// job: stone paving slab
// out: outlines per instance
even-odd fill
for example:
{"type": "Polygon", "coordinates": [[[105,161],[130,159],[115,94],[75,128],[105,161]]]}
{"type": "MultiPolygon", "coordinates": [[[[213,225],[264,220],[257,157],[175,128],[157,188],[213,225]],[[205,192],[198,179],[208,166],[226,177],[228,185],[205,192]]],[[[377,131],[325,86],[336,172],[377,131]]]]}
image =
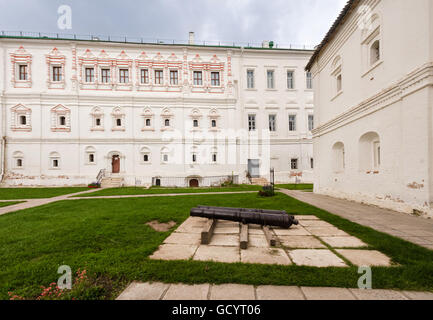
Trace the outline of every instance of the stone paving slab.
{"type": "Polygon", "coordinates": [[[240,262],[240,256],[239,247],[233,247],[211,246],[201,245],[197,250],[192,260],[203,261],[211,261],[227,263],[235,263],[240,262]]]}
{"type": "Polygon", "coordinates": [[[159,300],[163,295],[165,291],[169,288],[169,284],[167,284],[156,282],[152,283],[146,282],[148,283],[143,283],[133,282],[128,286],[116,300],[159,300]]]}
{"type": "Polygon", "coordinates": [[[179,284],[172,284],[167,291],[162,300],[207,300],[208,295],[210,287],[210,284],[191,285],[179,284]]]}
{"type": "Polygon", "coordinates": [[[367,247],[367,244],[366,244],[357,238],[356,237],[348,236],[343,237],[339,236],[334,236],[336,237],[320,237],[320,239],[327,243],[329,245],[334,248],[356,248],[367,247]]]}
{"type": "Polygon", "coordinates": [[[262,231],[262,235],[250,234],[248,238],[249,242],[248,243],[248,247],[269,248],[269,245],[265,236],[262,231]]]}
{"type": "Polygon", "coordinates": [[[164,241],[165,244],[174,244],[195,245],[199,245],[201,240],[201,238],[200,234],[196,233],[182,233],[174,232],[167,238],[164,241]]]}
{"type": "Polygon", "coordinates": [[[329,250],[323,249],[302,249],[296,250],[289,251],[289,255],[292,261],[297,265],[309,266],[314,267],[345,267],[347,266],[344,261],[337,256],[329,250]]]}
{"type": "Polygon", "coordinates": [[[312,236],[279,236],[278,238],[283,246],[288,248],[303,249],[316,249],[325,248],[327,247],[316,238],[312,236]]]}
{"type": "Polygon", "coordinates": [[[370,250],[365,250],[343,249],[335,250],[353,264],[357,266],[391,266],[391,259],[382,253],[378,251],[370,250]]]}
{"type": "Polygon", "coordinates": [[[357,299],[362,300],[408,300],[408,298],[404,296],[401,292],[390,290],[370,290],[354,289],[350,289],[351,292],[355,295],[357,299]]]}
{"type": "Polygon", "coordinates": [[[299,287],[281,286],[275,286],[266,285],[262,286],[258,286],[256,289],[257,300],[283,300],[287,301],[298,300],[305,300],[305,296],[299,287]]]}
{"type": "Polygon", "coordinates": [[[407,297],[412,300],[433,300],[433,293],[431,292],[419,292],[403,291],[402,293],[407,297]]]}
{"type": "Polygon", "coordinates": [[[233,234],[231,235],[239,234],[240,230],[239,226],[235,227],[226,227],[216,226],[213,232],[215,235],[222,234],[233,234]]]}
{"type": "Polygon", "coordinates": [[[311,233],[307,230],[301,226],[293,226],[289,229],[286,229],[272,228],[274,232],[277,236],[304,236],[311,235],[311,233]]]}
{"type": "Polygon", "coordinates": [[[262,264],[285,265],[292,265],[291,261],[284,250],[276,248],[253,248],[253,247],[246,250],[241,250],[240,255],[241,253],[241,262],[245,263],[258,264],[262,264]]]}
{"type": "Polygon", "coordinates": [[[215,285],[211,287],[210,300],[256,300],[254,287],[249,285],[229,284],[225,284],[221,285],[215,285]]]}
{"type": "Polygon", "coordinates": [[[191,259],[198,247],[198,245],[192,245],[170,244],[162,244],[150,257],[150,259],[159,260],[187,260],[191,259]]]}
{"type": "Polygon", "coordinates": [[[209,244],[211,246],[222,246],[235,247],[239,247],[239,234],[214,234],[211,239],[211,240],[209,244]]]}
{"type": "Polygon", "coordinates": [[[307,300],[356,300],[355,296],[351,292],[349,289],[341,288],[336,288],[316,287],[301,287],[302,292],[304,293],[307,300]]]}
{"type": "Polygon", "coordinates": [[[364,300],[433,300],[433,292],[418,292],[386,290],[368,290],[337,288],[275,286],[269,285],[263,285],[256,287],[250,285],[228,284],[218,285],[202,284],[196,285],[153,283],[148,282],[144,283],[133,282],[120,294],[117,300],[211,300],[306,300],[351,300],[355,299],[364,300]]]}
{"type": "Polygon", "coordinates": [[[334,227],[333,225],[327,222],[320,220],[302,220],[299,222],[301,226],[306,227],[334,227]]]}
{"type": "Polygon", "coordinates": [[[350,236],[350,235],[343,231],[335,227],[306,227],[306,230],[312,234],[316,236],[350,236]]]}
{"type": "Polygon", "coordinates": [[[261,229],[257,229],[249,227],[248,233],[250,234],[248,235],[264,235],[263,229],[259,228],[261,229]]]}

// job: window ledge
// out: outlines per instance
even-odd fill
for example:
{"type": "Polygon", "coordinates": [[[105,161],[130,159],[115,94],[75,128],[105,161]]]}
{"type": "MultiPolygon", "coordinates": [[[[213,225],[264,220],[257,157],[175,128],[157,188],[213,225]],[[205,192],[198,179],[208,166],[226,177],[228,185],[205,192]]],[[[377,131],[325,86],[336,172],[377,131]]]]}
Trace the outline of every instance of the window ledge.
{"type": "Polygon", "coordinates": [[[267,88],[266,91],[274,92],[279,90],[277,89],[273,89],[267,88]]]}
{"type": "Polygon", "coordinates": [[[255,88],[246,88],[245,91],[259,91],[255,88]]]}
{"type": "Polygon", "coordinates": [[[336,100],[339,96],[343,94],[343,90],[341,90],[330,100],[332,101],[336,100]]]}
{"type": "Polygon", "coordinates": [[[287,92],[296,92],[299,90],[297,89],[286,89],[287,92]]]}
{"type": "Polygon", "coordinates": [[[382,64],[383,64],[383,60],[380,60],[378,61],[373,65],[363,74],[362,74],[361,78],[363,78],[367,75],[372,71],[378,67],[382,64]]]}

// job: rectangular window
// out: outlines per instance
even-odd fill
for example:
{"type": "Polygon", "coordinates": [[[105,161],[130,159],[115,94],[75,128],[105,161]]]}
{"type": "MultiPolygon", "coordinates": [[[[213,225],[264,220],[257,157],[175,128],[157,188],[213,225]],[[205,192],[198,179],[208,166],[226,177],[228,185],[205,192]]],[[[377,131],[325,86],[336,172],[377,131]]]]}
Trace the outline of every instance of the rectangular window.
{"type": "Polygon", "coordinates": [[[268,70],[267,73],[267,88],[270,89],[274,89],[274,71],[272,70],[268,70]]]}
{"type": "Polygon", "coordinates": [[[292,71],[288,71],[287,74],[287,88],[290,89],[294,89],[294,72],[292,71]]]}
{"type": "Polygon", "coordinates": [[[104,83],[109,83],[110,81],[110,69],[104,68],[105,69],[101,69],[101,82],[104,83]]]}
{"type": "Polygon", "coordinates": [[[195,163],[197,159],[197,158],[196,154],[193,154],[192,157],[192,161],[195,163]]]}
{"type": "Polygon", "coordinates": [[[314,115],[308,115],[308,130],[311,131],[314,129],[314,115]]]}
{"type": "Polygon", "coordinates": [[[144,84],[148,84],[149,82],[149,70],[147,69],[141,69],[141,83],[144,84]]]}
{"type": "Polygon", "coordinates": [[[119,79],[120,83],[129,83],[129,69],[119,69],[119,79]]]}
{"type": "Polygon", "coordinates": [[[313,88],[312,81],[312,76],[311,72],[307,72],[306,75],[306,85],[307,89],[311,89],[313,88]]]}
{"type": "Polygon", "coordinates": [[[214,86],[220,86],[220,73],[218,72],[211,72],[211,85],[214,86]]]}
{"type": "Polygon", "coordinates": [[[19,80],[26,80],[28,79],[27,72],[27,65],[19,65],[19,80]]]}
{"type": "Polygon", "coordinates": [[[298,168],[298,159],[291,159],[291,169],[293,170],[297,170],[298,168]]]}
{"type": "Polygon", "coordinates": [[[57,159],[53,159],[52,164],[53,168],[58,168],[59,166],[59,160],[57,159]]]}
{"type": "Polygon", "coordinates": [[[312,158],[310,158],[310,165],[311,169],[314,169],[314,159],[312,158]]]}
{"type": "Polygon", "coordinates": [[[171,70],[170,73],[170,84],[173,85],[178,85],[178,71],[176,70],[171,70]]]}
{"type": "Polygon", "coordinates": [[[89,154],[89,163],[94,163],[94,154],[89,154]]]}
{"type": "Polygon", "coordinates": [[[59,66],[55,66],[52,68],[53,76],[53,81],[55,82],[57,82],[61,81],[61,67],[59,66]]]}
{"type": "Polygon", "coordinates": [[[217,162],[217,155],[218,154],[214,153],[212,155],[212,160],[214,163],[217,162]]]}
{"type": "Polygon", "coordinates": [[[163,85],[163,70],[155,70],[155,84],[161,85],[162,83],[163,85]]]}
{"type": "Polygon", "coordinates": [[[276,130],[276,115],[269,115],[269,129],[271,132],[275,132],[276,130]]]}
{"type": "Polygon", "coordinates": [[[194,84],[195,86],[199,86],[203,85],[202,74],[202,72],[200,71],[194,71],[193,75],[194,79],[194,84]]]}
{"type": "Polygon", "coordinates": [[[381,142],[377,141],[375,142],[374,143],[374,168],[376,169],[380,167],[381,163],[381,152],[380,143],[381,142]]]}
{"type": "Polygon", "coordinates": [[[254,70],[247,70],[247,88],[250,89],[254,89],[254,70]]]}
{"type": "Polygon", "coordinates": [[[85,68],[85,80],[87,83],[91,83],[94,82],[94,68],[85,68]]]}
{"type": "Polygon", "coordinates": [[[289,131],[296,131],[296,115],[289,115],[289,131]]]}
{"type": "Polygon", "coordinates": [[[168,155],[166,154],[163,155],[163,160],[164,162],[168,162],[168,155]]]}
{"type": "Polygon", "coordinates": [[[248,115],[248,125],[249,131],[255,131],[256,129],[256,116],[254,115],[248,115]]]}

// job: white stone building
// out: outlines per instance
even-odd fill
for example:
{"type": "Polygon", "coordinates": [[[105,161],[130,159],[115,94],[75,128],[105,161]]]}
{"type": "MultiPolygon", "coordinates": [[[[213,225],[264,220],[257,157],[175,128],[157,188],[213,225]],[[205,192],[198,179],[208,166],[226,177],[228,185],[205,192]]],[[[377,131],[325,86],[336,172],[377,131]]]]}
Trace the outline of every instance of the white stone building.
{"type": "Polygon", "coordinates": [[[314,176],[315,192],[397,210],[402,212],[432,215],[433,191],[433,40],[433,0],[408,1],[404,0],[350,0],[314,54],[306,68],[312,72],[315,89],[315,112],[316,128],[313,132],[314,156],[317,161],[314,176]]]}
{"type": "Polygon", "coordinates": [[[106,181],[122,182],[126,185],[149,185],[154,184],[166,186],[213,185],[233,176],[237,183],[249,182],[250,178],[269,178],[269,167],[275,167],[277,182],[294,181],[295,172],[302,175],[300,181],[312,181],[312,153],[313,95],[311,79],[303,69],[313,52],[306,50],[204,46],[194,45],[193,40],[187,45],[146,44],[93,40],[88,41],[44,38],[4,37],[0,39],[0,91],[2,143],[1,148],[1,180],[4,185],[74,185],[92,183],[104,174],[106,181]]]}

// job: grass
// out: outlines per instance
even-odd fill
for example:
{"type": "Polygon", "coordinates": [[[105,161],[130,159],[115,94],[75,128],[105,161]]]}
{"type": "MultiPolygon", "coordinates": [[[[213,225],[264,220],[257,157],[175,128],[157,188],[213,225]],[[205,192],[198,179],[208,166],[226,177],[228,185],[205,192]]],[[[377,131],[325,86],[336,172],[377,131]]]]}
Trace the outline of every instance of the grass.
{"type": "Polygon", "coordinates": [[[0,202],[0,208],[9,206],[21,203],[23,203],[23,201],[19,202],[20,201],[16,201],[14,202],[0,202]]]}
{"type": "Polygon", "coordinates": [[[171,194],[194,193],[200,193],[223,192],[254,191],[258,191],[262,189],[262,187],[253,185],[235,185],[233,186],[222,187],[196,188],[174,188],[156,187],[152,187],[148,189],[140,187],[132,187],[110,188],[97,191],[87,194],[76,197],[84,197],[107,196],[134,195],[159,194],[171,194]]]}
{"type": "Polygon", "coordinates": [[[276,188],[291,190],[313,190],[314,185],[312,184],[280,184],[275,186],[278,187],[276,188]]]}
{"type": "Polygon", "coordinates": [[[0,200],[31,199],[51,198],[57,196],[79,192],[88,190],[88,187],[62,187],[60,188],[0,188],[0,200]]]}
{"type": "Polygon", "coordinates": [[[70,265],[74,273],[78,268],[90,270],[103,286],[104,290],[97,290],[82,297],[89,299],[113,299],[132,281],[160,281],[170,283],[225,283],[341,287],[356,287],[359,276],[357,267],[339,268],[321,268],[294,266],[231,264],[191,261],[154,261],[147,258],[177,226],[168,232],[159,233],[144,224],[155,219],[165,223],[173,219],[178,225],[188,217],[190,208],[200,204],[205,205],[264,208],[285,210],[293,214],[312,214],[359,238],[372,248],[380,251],[392,258],[393,262],[399,265],[394,267],[372,267],[373,288],[433,291],[433,251],[354,223],[281,194],[271,198],[262,198],[254,194],[236,194],[157,198],[111,199],[90,199],[61,201],[0,216],[0,299],[8,299],[8,290],[31,299],[40,293],[40,285],[47,285],[58,280],[57,268],[62,265],[70,265]]]}

